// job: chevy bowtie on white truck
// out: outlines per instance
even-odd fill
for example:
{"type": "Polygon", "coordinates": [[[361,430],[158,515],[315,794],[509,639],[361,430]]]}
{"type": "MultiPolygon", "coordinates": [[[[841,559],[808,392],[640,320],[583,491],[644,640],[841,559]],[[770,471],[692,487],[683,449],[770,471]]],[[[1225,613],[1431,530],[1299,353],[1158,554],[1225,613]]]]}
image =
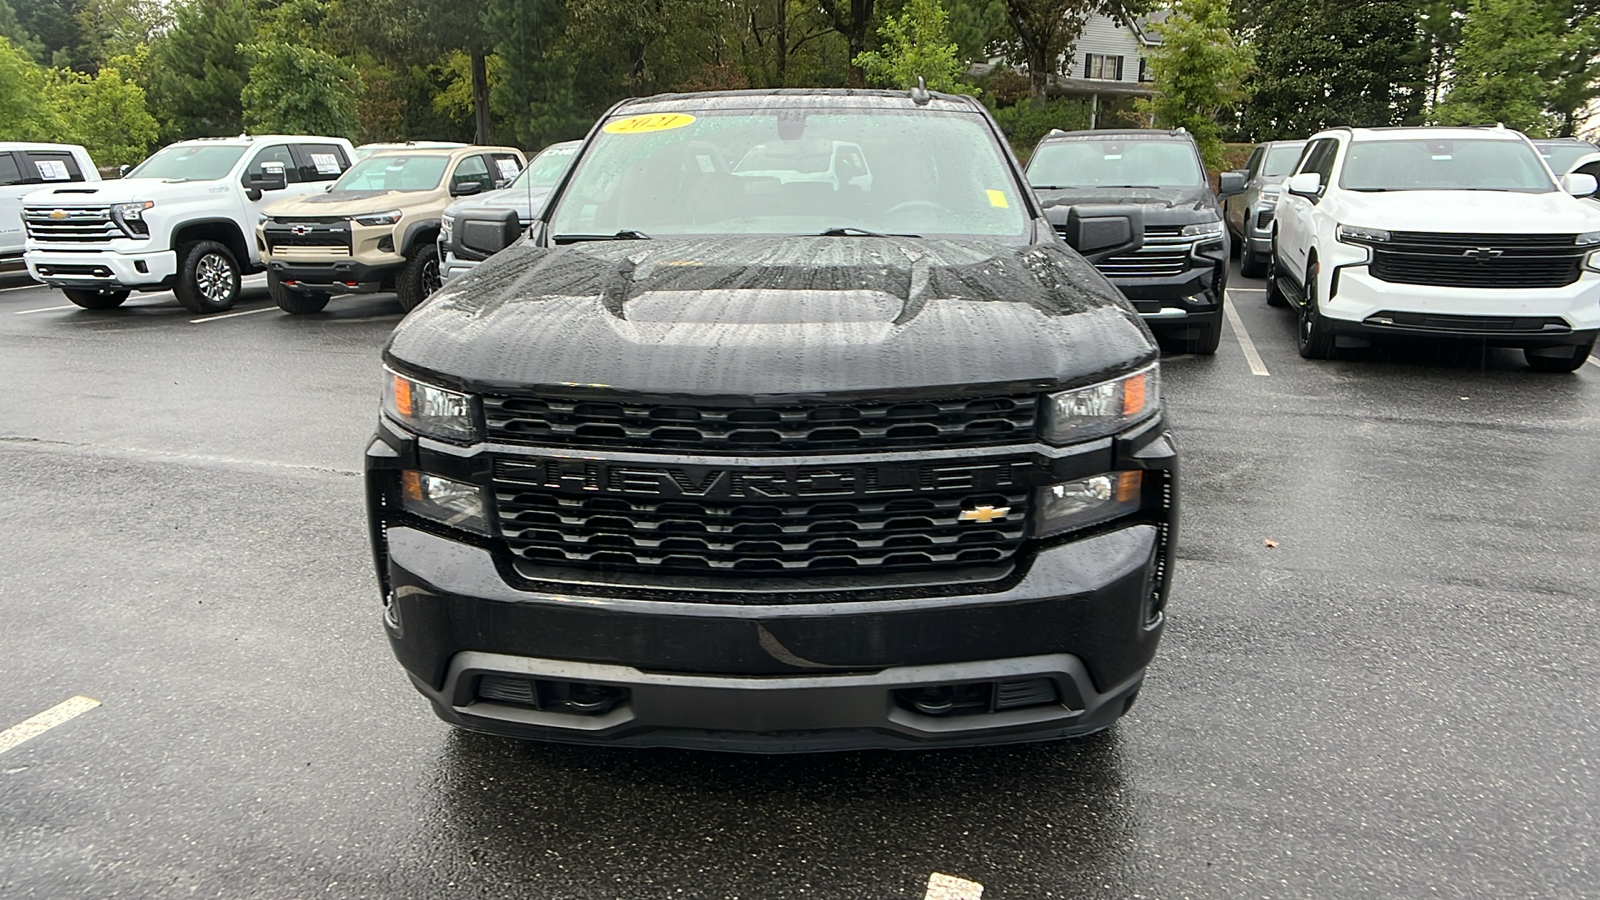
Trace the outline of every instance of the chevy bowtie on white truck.
{"type": "Polygon", "coordinates": [[[100,181],[100,175],[86,150],[82,146],[40,143],[0,142],[0,273],[23,268],[24,233],[21,215],[22,198],[45,187],[100,181]]]}
{"type": "Polygon", "coordinates": [[[351,165],[354,147],[345,139],[313,136],[242,136],[180,142],[163,148],[120,179],[88,184],[73,184],[36,191],[23,199],[27,268],[35,279],[62,289],[71,302],[88,309],[113,309],[134,291],[173,290],[180,304],[196,314],[229,310],[239,297],[241,276],[264,269],[252,233],[263,206],[284,197],[321,191],[351,165]]]}
{"type": "Polygon", "coordinates": [[[1298,307],[1298,346],[1303,358],[1329,359],[1341,341],[1404,337],[1455,338],[1522,349],[1531,368],[1551,372],[1573,372],[1588,358],[1600,328],[1600,207],[1578,200],[1596,191],[1595,177],[1573,173],[1558,180],[1525,135],[1498,128],[1334,129],[1313,135],[1287,185],[1275,216],[1268,303],[1298,307]]]}

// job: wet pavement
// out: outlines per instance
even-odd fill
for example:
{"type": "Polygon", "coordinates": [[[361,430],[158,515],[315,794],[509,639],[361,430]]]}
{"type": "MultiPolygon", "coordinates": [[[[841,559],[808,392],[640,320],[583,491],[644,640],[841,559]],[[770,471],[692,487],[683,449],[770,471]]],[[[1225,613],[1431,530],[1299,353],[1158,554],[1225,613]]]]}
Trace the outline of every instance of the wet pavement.
{"type": "Polygon", "coordinates": [[[1163,385],[1185,456],[1184,519],[1168,631],[1137,708],[1112,731],[1079,742],[977,750],[780,757],[550,747],[451,732],[412,690],[386,648],[362,518],[359,455],[377,411],[379,346],[400,315],[391,295],[345,298],[315,317],[282,316],[257,287],[231,316],[194,317],[165,295],[141,295],[111,314],[80,311],[46,288],[0,289],[0,730],[81,694],[102,704],[0,753],[0,897],[922,898],[934,871],[981,883],[985,900],[1061,897],[1591,897],[1600,880],[1600,655],[1594,487],[1600,468],[1600,362],[1569,376],[1530,373],[1516,352],[1422,345],[1351,352],[1332,364],[1299,360],[1289,312],[1267,308],[1258,282],[1235,279],[1234,309],[1266,375],[1255,374],[1233,326],[1216,358],[1169,357],[1163,385]]]}

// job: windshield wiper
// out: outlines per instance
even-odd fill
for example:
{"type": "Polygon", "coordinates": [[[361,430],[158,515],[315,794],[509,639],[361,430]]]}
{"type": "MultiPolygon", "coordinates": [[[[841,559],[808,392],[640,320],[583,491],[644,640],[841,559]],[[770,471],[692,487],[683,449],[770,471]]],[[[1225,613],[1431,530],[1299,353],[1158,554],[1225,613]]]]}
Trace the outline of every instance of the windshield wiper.
{"type": "Polygon", "coordinates": [[[1382,192],[1388,192],[1405,189],[1381,187],[1358,187],[1347,189],[1353,192],[1373,193],[1382,192]]]}
{"type": "Polygon", "coordinates": [[[921,235],[902,233],[888,234],[850,226],[830,227],[814,236],[855,236],[878,237],[898,237],[917,238],[921,235]]]}
{"type": "Polygon", "coordinates": [[[552,239],[554,243],[559,244],[593,241],[628,240],[652,240],[650,236],[641,231],[630,229],[623,229],[611,234],[575,234],[557,235],[552,239]]]}

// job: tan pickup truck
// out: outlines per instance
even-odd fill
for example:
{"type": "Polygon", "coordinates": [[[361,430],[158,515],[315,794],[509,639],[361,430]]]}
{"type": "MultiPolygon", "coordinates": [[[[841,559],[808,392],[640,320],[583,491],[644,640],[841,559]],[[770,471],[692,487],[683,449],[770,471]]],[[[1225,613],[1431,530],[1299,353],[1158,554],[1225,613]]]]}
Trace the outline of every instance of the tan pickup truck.
{"type": "Polygon", "coordinates": [[[437,241],[443,209],[455,198],[489,191],[510,184],[526,163],[523,152],[509,147],[470,146],[453,148],[413,148],[379,152],[353,165],[325,192],[292,199],[266,207],[257,228],[257,242],[266,265],[271,293],[282,310],[294,314],[319,313],[335,294],[395,291],[403,308],[412,309],[440,285],[437,241]]]}

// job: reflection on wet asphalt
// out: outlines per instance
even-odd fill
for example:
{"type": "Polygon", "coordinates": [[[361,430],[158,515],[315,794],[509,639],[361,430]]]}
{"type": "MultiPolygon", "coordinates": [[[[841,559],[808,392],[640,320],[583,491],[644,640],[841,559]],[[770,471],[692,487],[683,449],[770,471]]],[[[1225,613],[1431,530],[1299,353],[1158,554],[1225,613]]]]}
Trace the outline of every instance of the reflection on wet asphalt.
{"type": "Polygon", "coordinates": [[[0,292],[0,516],[8,546],[0,561],[0,731],[80,694],[103,704],[0,754],[0,897],[154,897],[921,898],[933,871],[982,883],[986,900],[1095,897],[1586,897],[1600,884],[1600,659],[1594,485],[1600,466],[1600,366],[1568,376],[1534,375],[1509,351],[1411,346],[1354,352],[1318,365],[1295,356],[1291,316],[1241,292],[1235,309],[1271,375],[1253,376],[1231,331],[1216,358],[1169,357],[1162,384],[1185,452],[1184,517],[1169,629],[1138,706],[1116,729],[1079,742],[955,751],[766,757],[534,745],[452,731],[433,718],[392,659],[381,631],[361,512],[360,453],[377,411],[377,350],[400,315],[391,295],[342,299],[320,316],[251,315],[197,327],[170,298],[137,298],[112,317],[71,310],[10,314],[62,305],[45,289],[0,292]]]}

